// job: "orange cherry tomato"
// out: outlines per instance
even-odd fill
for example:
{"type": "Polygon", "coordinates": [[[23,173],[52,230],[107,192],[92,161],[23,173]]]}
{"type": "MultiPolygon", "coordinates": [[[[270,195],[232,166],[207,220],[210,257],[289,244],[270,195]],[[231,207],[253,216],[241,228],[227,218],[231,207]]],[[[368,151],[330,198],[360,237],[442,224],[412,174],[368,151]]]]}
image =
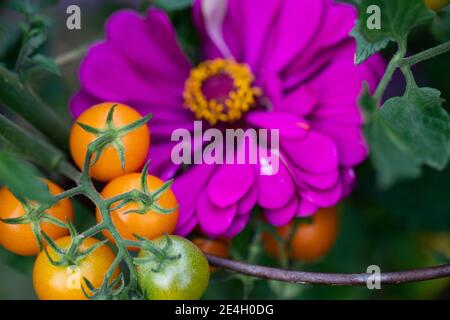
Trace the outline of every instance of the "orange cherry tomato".
{"type": "MultiPolygon", "coordinates": [[[[118,152],[113,146],[107,146],[98,160],[90,169],[90,174],[94,179],[102,181],[109,181],[125,173],[135,172],[140,170],[146,159],[150,145],[150,132],[147,126],[144,125],[122,136],[121,140],[125,153],[125,170],[123,171],[118,152]]],[[[70,151],[75,163],[81,169],[83,166],[86,155],[88,145],[98,137],[92,133],[86,131],[76,123],[85,124],[98,129],[104,129],[108,113],[113,105],[116,105],[113,116],[113,122],[115,127],[119,127],[130,124],[138,120],[143,117],[137,111],[126,105],[106,102],[94,106],[88,109],[79,116],[72,128],[70,134],[70,151]]]]}
{"type": "MultiPolygon", "coordinates": [[[[26,256],[37,255],[39,252],[38,244],[32,231],[31,224],[8,224],[0,221],[0,244],[6,249],[16,254],[26,256]]],[[[7,188],[5,187],[0,189],[0,219],[18,218],[25,214],[25,210],[23,206],[7,188]]],[[[74,220],[74,214],[72,204],[70,199],[63,199],[46,211],[49,214],[57,218],[63,222],[67,219],[74,220]]],[[[50,223],[44,222],[40,224],[43,231],[52,238],[56,239],[66,235],[69,233],[68,229],[62,228],[50,223]]],[[[51,194],[56,195],[64,192],[59,186],[48,180],[44,180],[48,187],[51,194]]]]}
{"type": "MultiPolygon", "coordinates": [[[[84,278],[87,278],[97,289],[102,283],[105,275],[115,258],[113,251],[106,245],[102,245],[85,258],[80,261],[74,266],[54,266],[48,258],[45,252],[40,253],[35,262],[33,272],[33,284],[36,294],[40,300],[88,300],[83,292],[82,287],[90,294],[91,294],[85,283],[84,278]]],[[[100,241],[94,238],[86,238],[80,246],[80,250],[85,250],[100,241]]],[[[69,236],[56,240],[56,244],[60,247],[64,249],[68,248],[72,238],[69,236]]],[[[59,258],[58,253],[54,251],[51,247],[47,247],[50,257],[57,261],[59,258]]],[[[119,274],[120,270],[116,269],[111,279],[115,279],[119,274]]]]}
{"type": "MultiPolygon", "coordinates": [[[[284,239],[288,239],[289,234],[293,233],[289,246],[290,250],[287,250],[289,257],[294,260],[301,261],[313,261],[317,260],[326,254],[332,247],[336,241],[337,237],[339,224],[337,212],[335,208],[321,208],[316,214],[312,216],[312,224],[299,224],[296,229],[292,231],[292,223],[277,228],[277,233],[284,239]]],[[[280,256],[279,247],[275,239],[269,233],[265,232],[263,236],[264,245],[268,253],[274,256],[280,256]]]]}
{"type": "MultiPolygon", "coordinates": [[[[196,237],[191,241],[198,246],[203,253],[212,255],[217,256],[223,258],[228,258],[230,253],[229,252],[229,245],[228,241],[220,239],[214,240],[200,237],[196,237]]],[[[214,271],[218,268],[214,267],[210,267],[210,271],[214,271]]]]}
{"type": "MultiPolygon", "coordinates": [[[[135,240],[134,233],[150,240],[160,236],[166,233],[171,234],[174,232],[178,219],[178,201],[169,187],[156,202],[158,206],[164,209],[168,209],[177,208],[171,214],[163,214],[148,210],[145,214],[133,213],[126,213],[127,211],[139,209],[139,204],[132,202],[118,209],[110,212],[113,223],[118,230],[122,237],[131,240],[135,240]]],[[[133,173],[118,177],[107,184],[101,193],[102,197],[106,199],[116,196],[135,189],[140,190],[140,185],[141,173],[133,173]]],[[[151,175],[147,175],[147,185],[149,192],[155,191],[165,183],[160,179],[151,175]]],[[[100,212],[97,207],[96,219],[99,224],[102,220],[100,212]]],[[[114,243],[112,236],[107,230],[103,233],[110,241],[114,243]]],[[[134,250],[137,248],[129,248],[134,250]]]]}

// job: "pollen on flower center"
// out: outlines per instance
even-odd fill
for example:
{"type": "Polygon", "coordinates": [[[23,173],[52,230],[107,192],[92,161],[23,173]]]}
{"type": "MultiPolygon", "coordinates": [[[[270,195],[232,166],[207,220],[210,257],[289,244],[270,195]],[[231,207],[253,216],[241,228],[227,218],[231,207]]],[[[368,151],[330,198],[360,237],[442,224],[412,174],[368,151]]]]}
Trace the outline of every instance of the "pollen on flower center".
{"type": "Polygon", "coordinates": [[[203,119],[207,121],[212,125],[218,122],[232,122],[240,119],[255,103],[255,98],[261,95],[261,90],[253,85],[254,77],[249,67],[245,64],[240,64],[232,60],[222,59],[216,59],[203,62],[191,70],[189,78],[186,80],[183,95],[185,104],[195,115],[197,119],[203,119]]]}

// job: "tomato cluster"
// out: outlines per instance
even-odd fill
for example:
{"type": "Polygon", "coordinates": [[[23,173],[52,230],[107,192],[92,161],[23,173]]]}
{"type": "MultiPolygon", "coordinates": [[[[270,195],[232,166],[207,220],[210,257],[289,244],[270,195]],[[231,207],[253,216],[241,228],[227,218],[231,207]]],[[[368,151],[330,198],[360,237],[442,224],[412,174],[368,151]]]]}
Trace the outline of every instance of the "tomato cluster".
{"type": "MultiPolygon", "coordinates": [[[[198,248],[187,239],[168,235],[174,232],[178,219],[178,203],[169,183],[147,173],[147,167],[140,173],[150,149],[150,132],[145,119],[135,110],[127,105],[107,102],[93,106],[80,115],[72,127],[70,134],[70,151],[76,165],[82,170],[87,171],[90,178],[107,183],[99,195],[104,201],[125,195],[129,196],[124,203],[111,201],[107,215],[97,207],[97,226],[105,225],[104,217],[111,224],[108,230],[102,229],[103,234],[111,244],[115,244],[115,239],[129,240],[135,243],[145,242],[150,248],[142,246],[137,259],[142,263],[136,264],[140,289],[148,299],[199,299],[206,289],[209,278],[208,264],[205,257],[198,248]],[[97,147],[91,157],[87,156],[93,144],[97,147]],[[132,198],[133,191],[141,191],[136,198],[132,198]],[[163,285],[162,280],[172,283],[169,287],[163,285]],[[158,263],[158,273],[154,270],[153,263],[158,263]],[[102,138],[105,143],[96,145],[102,138]]],[[[0,244],[11,252],[22,255],[37,255],[33,272],[33,284],[38,299],[86,299],[94,294],[108,279],[112,288],[117,287],[120,273],[115,252],[105,243],[93,237],[83,238],[77,242],[76,235],[71,228],[74,216],[71,200],[64,198],[49,208],[43,208],[39,204],[17,199],[6,187],[0,190],[0,244]],[[55,218],[59,220],[58,225],[53,224],[55,218]]],[[[63,189],[52,182],[44,180],[53,196],[63,193],[63,189]]],[[[138,247],[129,246],[130,251],[138,247]]]]}

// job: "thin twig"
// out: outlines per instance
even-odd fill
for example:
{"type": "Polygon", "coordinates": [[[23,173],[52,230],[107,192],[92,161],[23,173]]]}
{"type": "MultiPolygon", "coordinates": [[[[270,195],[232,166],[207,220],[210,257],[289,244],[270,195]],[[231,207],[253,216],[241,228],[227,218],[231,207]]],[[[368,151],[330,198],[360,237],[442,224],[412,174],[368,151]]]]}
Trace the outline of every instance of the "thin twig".
{"type": "Polygon", "coordinates": [[[74,49],[64,53],[54,58],[56,64],[61,67],[67,64],[71,63],[80,59],[84,56],[89,47],[94,43],[98,41],[99,40],[95,40],[93,41],[82,45],[74,49]]]}
{"type": "Polygon", "coordinates": [[[448,41],[444,43],[416,54],[409,57],[404,58],[399,61],[399,66],[411,66],[420,62],[431,58],[450,51],[450,41],[448,41]]]}
{"type": "MultiPolygon", "coordinates": [[[[297,271],[254,265],[238,261],[220,258],[215,256],[207,255],[208,260],[212,265],[230,270],[236,272],[264,279],[269,279],[287,282],[303,284],[312,284],[346,286],[366,286],[368,280],[372,279],[373,274],[369,273],[325,273],[297,271]]],[[[423,281],[427,280],[450,277],[450,264],[443,265],[426,268],[391,272],[382,272],[380,275],[380,284],[396,284],[423,281]]]]}

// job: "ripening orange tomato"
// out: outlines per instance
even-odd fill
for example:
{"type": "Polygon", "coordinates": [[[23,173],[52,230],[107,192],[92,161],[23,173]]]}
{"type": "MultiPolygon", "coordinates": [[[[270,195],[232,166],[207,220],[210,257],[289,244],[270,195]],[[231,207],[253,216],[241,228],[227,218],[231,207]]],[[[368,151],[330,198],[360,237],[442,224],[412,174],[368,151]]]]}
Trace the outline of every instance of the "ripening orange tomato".
{"type": "MultiPolygon", "coordinates": [[[[37,255],[39,252],[38,244],[32,231],[31,224],[6,224],[0,220],[0,244],[6,249],[16,254],[26,256],[37,255]]],[[[25,210],[23,206],[7,188],[5,187],[0,189],[0,219],[18,218],[25,214],[25,210]]],[[[66,219],[74,220],[74,214],[72,204],[70,199],[63,199],[46,211],[49,214],[57,218],[63,222],[66,222],[66,219]]],[[[69,233],[68,229],[62,228],[50,223],[44,222],[40,224],[43,231],[52,238],[56,239],[66,235],[69,233]]],[[[44,180],[52,195],[62,194],[63,190],[57,185],[49,180],[44,180]]]]}
{"type": "MultiPolygon", "coordinates": [[[[212,255],[217,256],[223,258],[228,258],[230,253],[229,242],[224,239],[210,239],[199,237],[195,237],[192,241],[203,253],[212,255]]],[[[216,267],[210,267],[211,272],[216,270],[216,267]]]]}
{"type": "MultiPolygon", "coordinates": [[[[295,230],[292,232],[292,223],[277,228],[277,232],[283,239],[287,239],[290,234],[294,231],[289,246],[288,254],[291,259],[299,261],[313,261],[317,260],[326,254],[332,247],[336,241],[339,227],[338,214],[336,208],[323,208],[313,215],[311,224],[298,224],[295,230]]],[[[275,256],[279,256],[279,247],[272,235],[264,232],[263,237],[264,245],[268,253],[275,256]]]]}
{"type": "MultiPolygon", "coordinates": [[[[92,178],[101,181],[109,181],[125,173],[135,172],[140,170],[146,159],[150,145],[150,132],[146,124],[141,126],[121,137],[121,142],[124,148],[125,158],[125,170],[123,171],[118,152],[113,146],[107,146],[98,160],[90,169],[90,174],[92,178]]],[[[126,105],[109,102],[105,102],[94,106],[88,109],[79,116],[72,127],[70,134],[70,151],[76,165],[81,169],[83,166],[86,155],[88,145],[98,137],[92,133],[86,131],[76,123],[85,124],[98,129],[104,129],[108,113],[113,105],[116,105],[113,116],[113,122],[115,127],[119,127],[130,124],[138,120],[143,117],[137,111],[126,105]]]]}
{"type": "MultiPolygon", "coordinates": [[[[88,300],[83,292],[82,287],[84,287],[87,293],[92,294],[86,286],[83,278],[87,278],[95,288],[99,288],[103,281],[105,275],[115,258],[113,251],[106,245],[102,245],[86,257],[73,266],[54,266],[48,258],[45,252],[40,253],[35,262],[33,272],[33,284],[36,294],[40,300],[88,300]]],[[[80,246],[80,250],[86,250],[100,241],[94,238],[86,238],[80,246]]],[[[60,248],[67,249],[71,242],[71,236],[58,239],[55,242],[60,248]]],[[[54,251],[51,247],[47,248],[49,254],[52,259],[57,261],[59,258],[58,253],[54,251]]],[[[120,273],[119,267],[113,272],[112,280],[116,278],[120,273]]]]}
{"type": "Polygon", "coordinates": [[[432,10],[437,11],[445,7],[450,4],[450,0],[424,0],[425,4],[428,8],[432,10]]]}
{"type": "MultiPolygon", "coordinates": [[[[129,203],[118,209],[110,212],[113,223],[118,230],[122,237],[131,240],[135,240],[134,233],[148,239],[153,239],[166,233],[171,235],[174,231],[178,220],[178,202],[173,192],[169,187],[156,202],[158,206],[164,209],[168,209],[177,208],[171,214],[163,214],[148,210],[145,214],[133,213],[126,213],[127,211],[139,209],[138,203],[129,203]]],[[[133,173],[121,176],[109,182],[101,192],[102,198],[107,199],[135,189],[140,191],[141,181],[141,173],[133,173]]],[[[149,192],[155,191],[165,183],[160,179],[151,175],[147,175],[147,185],[149,192]]],[[[105,236],[114,244],[114,240],[108,231],[104,231],[105,236]]],[[[99,224],[102,220],[99,209],[97,208],[96,217],[99,224]]],[[[137,248],[129,248],[133,250],[137,248]]]]}

